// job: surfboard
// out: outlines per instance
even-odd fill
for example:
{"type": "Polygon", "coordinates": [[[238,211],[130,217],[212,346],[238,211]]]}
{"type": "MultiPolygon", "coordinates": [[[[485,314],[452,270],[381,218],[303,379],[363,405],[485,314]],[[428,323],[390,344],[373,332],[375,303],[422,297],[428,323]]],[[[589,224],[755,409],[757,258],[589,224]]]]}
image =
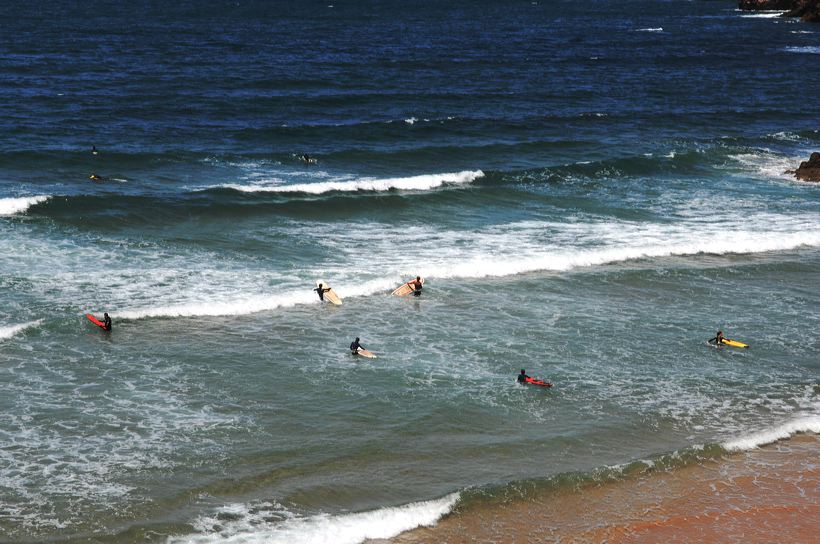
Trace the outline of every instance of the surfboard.
{"type": "Polygon", "coordinates": [[[738,341],[730,339],[724,338],[723,337],[722,342],[723,344],[735,347],[742,348],[748,348],[748,345],[738,341]]]}
{"type": "Polygon", "coordinates": [[[86,314],[87,319],[93,323],[94,324],[105,330],[105,326],[104,323],[99,320],[91,314],[86,314]]]}
{"type": "MultiPolygon", "coordinates": [[[[341,305],[342,301],[336,292],[332,288],[323,294],[325,300],[335,305],[341,305]]],[[[319,284],[322,284],[323,288],[329,288],[329,286],[326,282],[318,280],[316,283],[318,289],[319,284]]]]}
{"type": "Polygon", "coordinates": [[[359,348],[358,353],[358,355],[368,358],[376,358],[376,355],[371,352],[370,351],[363,348],[359,348]]]}
{"type": "Polygon", "coordinates": [[[525,383],[544,387],[552,387],[552,384],[548,382],[541,380],[529,377],[525,379],[525,383]]]}
{"type": "MultiPolygon", "coordinates": [[[[391,294],[399,297],[403,297],[415,291],[415,287],[408,283],[404,283],[404,284],[395,289],[391,294]]],[[[420,280],[422,285],[424,284],[424,277],[420,280]]]]}

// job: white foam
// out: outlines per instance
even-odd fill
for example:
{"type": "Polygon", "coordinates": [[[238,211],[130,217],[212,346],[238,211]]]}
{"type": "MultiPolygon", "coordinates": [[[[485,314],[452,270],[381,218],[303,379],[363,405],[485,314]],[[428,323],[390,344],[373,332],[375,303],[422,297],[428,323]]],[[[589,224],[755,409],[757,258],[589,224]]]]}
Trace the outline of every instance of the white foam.
{"type": "Polygon", "coordinates": [[[331,181],[312,183],[290,184],[277,184],[273,185],[261,184],[242,185],[238,184],[227,184],[219,186],[245,192],[265,192],[288,193],[296,192],[314,194],[320,194],[334,191],[341,192],[364,191],[388,191],[392,189],[403,190],[429,190],[447,184],[466,184],[484,176],[484,172],[480,171],[465,171],[454,173],[431,174],[400,178],[361,178],[353,180],[331,181]]]}
{"type": "Polygon", "coordinates": [[[11,198],[0,198],[0,215],[11,215],[25,211],[32,206],[45,201],[51,197],[47,195],[39,195],[37,196],[11,198]]]}
{"type": "Polygon", "coordinates": [[[764,445],[788,438],[798,433],[820,433],[820,416],[814,415],[797,418],[782,424],[774,428],[751,434],[744,437],[726,442],[722,444],[723,448],[729,451],[744,451],[751,450],[764,445]]]}
{"type": "Polygon", "coordinates": [[[298,517],[278,507],[275,512],[271,512],[271,505],[253,508],[240,504],[228,505],[212,516],[200,518],[194,525],[199,531],[209,533],[168,538],[169,544],[204,544],[213,542],[253,544],[357,544],[369,539],[387,539],[409,530],[424,526],[432,526],[443,516],[450,512],[460,497],[457,492],[439,499],[364,512],[336,515],[321,514],[307,517],[298,517]],[[287,519],[277,522],[266,521],[273,513],[287,519]],[[219,514],[230,514],[232,521],[227,522],[220,518],[219,514]]]}
{"type": "Polygon", "coordinates": [[[406,119],[403,121],[407,124],[412,125],[418,121],[418,119],[414,117],[411,117],[406,119]]]}
{"type": "Polygon", "coordinates": [[[645,32],[660,33],[664,32],[662,27],[658,27],[656,28],[646,28],[636,29],[635,32],[645,32]]]}
{"type": "Polygon", "coordinates": [[[43,320],[37,320],[21,324],[2,327],[0,327],[0,341],[10,338],[22,331],[29,328],[34,327],[40,324],[43,320]]]}
{"type": "MultiPolygon", "coordinates": [[[[691,219],[675,224],[662,224],[622,221],[590,221],[573,223],[526,221],[490,226],[475,232],[443,231],[432,225],[402,230],[400,235],[408,250],[397,254],[395,230],[380,224],[360,224],[358,228],[336,233],[328,243],[339,256],[340,264],[329,263],[326,269],[300,273],[298,277],[272,277],[268,280],[258,274],[248,274],[240,268],[235,271],[202,270],[188,285],[171,291],[145,292],[145,283],[130,297],[128,306],[108,310],[115,318],[136,319],[152,316],[212,316],[241,315],[297,305],[319,303],[318,297],[311,290],[316,277],[328,280],[343,300],[382,293],[386,294],[409,277],[417,274],[441,280],[508,276],[545,271],[564,271],[640,259],[704,254],[721,255],[785,251],[803,247],[820,247],[820,229],[815,219],[773,214],[746,214],[744,218],[714,215],[705,223],[696,205],[694,210],[682,210],[681,215],[691,214],[691,219]],[[371,258],[364,262],[358,259],[357,248],[367,247],[371,258]],[[275,287],[259,289],[264,283],[275,287]],[[139,299],[142,305],[132,306],[139,299]]],[[[160,281],[162,276],[152,279],[150,273],[139,271],[147,281],[160,281]]],[[[139,272],[130,271],[122,275],[133,275],[139,272]]]]}
{"type": "Polygon", "coordinates": [[[776,18],[781,16],[787,10],[763,10],[752,13],[748,13],[744,12],[741,16],[747,18],[776,18]]]}
{"type": "Polygon", "coordinates": [[[816,54],[820,54],[820,46],[789,46],[784,48],[784,51],[794,53],[816,54]]]}
{"type": "Polygon", "coordinates": [[[757,174],[767,178],[774,178],[786,180],[794,180],[794,175],[785,173],[789,170],[794,170],[802,159],[798,157],[787,157],[765,152],[756,153],[729,155],[730,158],[738,162],[746,169],[754,171],[757,174]]]}

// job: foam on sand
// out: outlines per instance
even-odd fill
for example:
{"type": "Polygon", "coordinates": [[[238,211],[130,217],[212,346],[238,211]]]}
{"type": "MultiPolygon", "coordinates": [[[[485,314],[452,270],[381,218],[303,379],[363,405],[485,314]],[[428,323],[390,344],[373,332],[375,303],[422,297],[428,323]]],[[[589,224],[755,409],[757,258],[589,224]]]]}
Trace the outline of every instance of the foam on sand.
{"type": "Polygon", "coordinates": [[[811,433],[820,434],[820,416],[813,415],[798,418],[784,423],[773,428],[765,430],[723,443],[722,447],[728,451],[746,451],[755,449],[761,446],[773,443],[777,441],[789,438],[799,433],[811,433]]]}
{"type": "Polygon", "coordinates": [[[420,191],[433,189],[448,184],[458,185],[470,183],[485,175],[481,170],[450,173],[432,174],[398,178],[361,178],[352,180],[334,181],[327,181],[315,183],[310,183],[270,185],[255,184],[249,185],[229,184],[219,186],[243,192],[305,193],[310,194],[321,194],[331,192],[409,190],[420,191]]]}
{"type": "Polygon", "coordinates": [[[386,539],[415,528],[432,526],[443,516],[451,511],[459,498],[458,492],[439,499],[412,503],[395,507],[387,507],[370,511],[337,515],[321,514],[305,517],[296,516],[275,505],[266,504],[253,507],[241,504],[227,505],[212,515],[201,518],[194,523],[195,528],[203,534],[173,537],[168,540],[169,544],[204,544],[212,542],[254,544],[357,544],[369,539],[386,539]],[[274,522],[266,521],[271,517],[284,517],[284,521],[274,522]],[[224,522],[227,513],[232,521],[224,522]]]}
{"type": "Polygon", "coordinates": [[[5,215],[11,215],[23,212],[30,208],[30,207],[48,200],[51,197],[47,195],[39,195],[35,196],[10,198],[0,198],[0,216],[5,215]]]}

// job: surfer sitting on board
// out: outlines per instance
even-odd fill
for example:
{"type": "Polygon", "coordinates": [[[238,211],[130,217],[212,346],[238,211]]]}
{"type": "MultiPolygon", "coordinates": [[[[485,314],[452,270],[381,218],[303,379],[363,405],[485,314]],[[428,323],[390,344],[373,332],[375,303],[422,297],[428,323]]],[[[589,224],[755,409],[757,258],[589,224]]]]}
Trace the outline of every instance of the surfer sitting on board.
{"type": "Polygon", "coordinates": [[[526,379],[531,378],[526,374],[525,369],[521,369],[521,371],[517,378],[517,382],[520,383],[526,383],[526,379]]]}
{"type": "Polygon", "coordinates": [[[423,284],[419,275],[416,279],[406,283],[414,289],[413,295],[417,297],[421,295],[423,284]]]}
{"type": "Polygon", "coordinates": [[[112,321],[108,313],[104,313],[103,328],[107,331],[111,331],[112,329],[112,321]]]}
{"type": "Polygon", "coordinates": [[[719,345],[723,343],[724,337],[722,330],[718,330],[715,338],[709,340],[710,343],[715,343],[713,344],[719,345]]]}
{"type": "Polygon", "coordinates": [[[352,354],[354,355],[358,355],[359,349],[364,349],[359,342],[361,338],[357,337],[356,337],[354,341],[350,344],[350,349],[352,354]]]}
{"type": "Polygon", "coordinates": [[[317,292],[320,300],[323,301],[324,299],[324,293],[325,293],[331,290],[331,288],[323,288],[323,285],[320,283],[317,288],[312,289],[317,292]]]}

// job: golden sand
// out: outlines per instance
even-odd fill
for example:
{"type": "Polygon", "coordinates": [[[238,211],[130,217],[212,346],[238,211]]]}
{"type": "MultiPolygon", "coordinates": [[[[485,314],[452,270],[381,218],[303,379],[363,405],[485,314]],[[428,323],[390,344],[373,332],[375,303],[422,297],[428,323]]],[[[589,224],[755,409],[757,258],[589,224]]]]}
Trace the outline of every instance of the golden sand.
{"type": "Polygon", "coordinates": [[[444,518],[436,526],[407,532],[389,541],[394,544],[489,543],[690,543],[709,542],[734,543],[820,543],[820,436],[804,435],[756,450],[732,455],[703,464],[665,471],[651,471],[619,481],[584,488],[576,491],[544,492],[541,496],[514,501],[500,505],[483,505],[463,509],[444,518]]]}

